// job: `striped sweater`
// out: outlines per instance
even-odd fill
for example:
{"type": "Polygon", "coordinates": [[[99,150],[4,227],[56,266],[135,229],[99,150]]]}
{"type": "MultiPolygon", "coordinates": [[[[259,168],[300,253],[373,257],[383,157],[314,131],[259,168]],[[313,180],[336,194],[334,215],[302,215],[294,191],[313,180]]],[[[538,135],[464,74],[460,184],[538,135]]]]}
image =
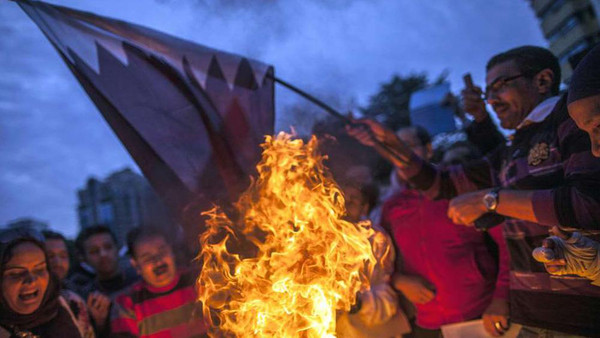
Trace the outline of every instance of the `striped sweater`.
{"type": "Polygon", "coordinates": [[[116,298],[111,315],[111,337],[150,337],[154,338],[181,337],[206,337],[207,326],[202,317],[202,311],[200,303],[196,301],[197,295],[194,287],[195,281],[195,275],[190,272],[179,273],[171,284],[161,288],[154,288],[143,281],[136,283],[128,290],[116,298]]]}
{"type": "Polygon", "coordinates": [[[539,224],[513,219],[505,221],[503,229],[511,258],[510,277],[510,292],[511,320],[517,323],[569,333],[595,335],[600,334],[600,288],[593,286],[585,279],[571,276],[550,276],[541,264],[532,258],[532,250],[541,245],[542,240],[548,236],[548,228],[555,225],[568,229],[577,229],[597,234],[600,229],[600,159],[592,157],[588,136],[578,128],[568,115],[564,96],[555,105],[551,114],[541,122],[532,124],[517,130],[513,136],[510,144],[501,146],[483,159],[448,168],[436,167],[416,158],[410,166],[405,170],[413,185],[431,197],[448,199],[462,193],[498,186],[519,190],[536,190],[532,202],[534,212],[539,224]]]}

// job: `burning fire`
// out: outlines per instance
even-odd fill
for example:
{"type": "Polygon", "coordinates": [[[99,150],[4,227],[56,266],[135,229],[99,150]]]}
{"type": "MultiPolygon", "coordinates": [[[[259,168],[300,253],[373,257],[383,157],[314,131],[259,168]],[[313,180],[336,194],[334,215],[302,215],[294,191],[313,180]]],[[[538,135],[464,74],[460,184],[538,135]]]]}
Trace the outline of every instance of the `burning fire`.
{"type": "Polygon", "coordinates": [[[323,164],[324,157],[317,153],[317,141],[314,137],[306,144],[288,134],[281,133],[275,137],[267,136],[261,161],[257,166],[258,176],[236,204],[234,210],[226,215],[222,210],[215,208],[205,213],[208,218],[207,231],[200,236],[203,268],[197,282],[198,291],[204,314],[212,323],[212,335],[225,336],[306,337],[331,337],[335,336],[336,310],[348,311],[355,302],[357,292],[370,288],[366,277],[376,262],[368,238],[374,233],[368,223],[356,225],[342,219],[345,213],[344,198],[323,164]]]}

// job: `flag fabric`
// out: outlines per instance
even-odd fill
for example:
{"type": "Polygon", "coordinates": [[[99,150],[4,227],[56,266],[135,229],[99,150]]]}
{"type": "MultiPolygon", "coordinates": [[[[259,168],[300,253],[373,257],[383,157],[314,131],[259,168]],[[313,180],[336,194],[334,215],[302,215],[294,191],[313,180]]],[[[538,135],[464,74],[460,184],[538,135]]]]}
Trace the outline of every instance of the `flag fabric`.
{"type": "Polygon", "coordinates": [[[251,59],[216,50],[144,27],[126,22],[37,1],[24,0],[16,2],[38,26],[53,45],[157,192],[183,223],[186,211],[195,213],[213,203],[235,200],[238,193],[242,190],[260,157],[260,146],[265,135],[274,133],[274,96],[273,67],[251,59]]]}

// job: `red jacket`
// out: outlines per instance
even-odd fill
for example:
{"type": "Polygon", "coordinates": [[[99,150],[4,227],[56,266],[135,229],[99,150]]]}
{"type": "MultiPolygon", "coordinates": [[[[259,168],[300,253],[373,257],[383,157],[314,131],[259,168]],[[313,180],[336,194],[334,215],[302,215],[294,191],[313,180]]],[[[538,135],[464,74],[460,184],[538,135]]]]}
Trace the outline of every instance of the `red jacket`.
{"type": "Polygon", "coordinates": [[[382,212],[382,226],[388,230],[400,252],[398,256],[403,266],[401,273],[409,275],[419,275],[435,285],[436,297],[426,304],[415,304],[417,325],[429,329],[438,329],[441,325],[473,319],[481,316],[493,298],[508,299],[508,280],[509,258],[501,226],[494,227],[488,231],[499,247],[499,269],[484,242],[484,234],[471,227],[456,225],[447,217],[448,200],[431,201],[415,190],[404,190],[390,198],[384,205],[382,212]]]}

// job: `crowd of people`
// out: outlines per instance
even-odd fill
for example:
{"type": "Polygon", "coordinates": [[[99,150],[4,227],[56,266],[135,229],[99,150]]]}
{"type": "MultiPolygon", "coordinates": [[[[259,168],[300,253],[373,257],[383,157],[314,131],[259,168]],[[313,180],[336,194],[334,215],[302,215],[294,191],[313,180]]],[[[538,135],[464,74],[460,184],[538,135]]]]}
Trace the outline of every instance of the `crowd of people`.
{"type": "Polygon", "coordinates": [[[61,234],[50,231],[39,232],[27,229],[11,229],[0,232],[0,264],[2,287],[2,297],[0,303],[0,337],[169,337],[206,337],[207,324],[202,317],[201,304],[196,301],[195,279],[198,273],[193,267],[179,268],[172,244],[163,230],[149,226],[135,228],[127,234],[127,245],[129,261],[120,259],[116,236],[107,226],[98,225],[83,229],[74,241],[78,258],[70,256],[66,239],[61,234]],[[72,260],[81,262],[75,267],[70,266],[72,260]]]}
{"type": "Polygon", "coordinates": [[[492,56],[487,65],[485,91],[473,85],[461,92],[463,109],[474,118],[466,130],[467,139],[482,155],[473,157],[463,150],[460,160],[451,154],[439,163],[431,163],[431,139],[424,129],[415,126],[394,131],[374,120],[356,120],[354,124],[346,127],[348,133],[364,145],[372,147],[394,166],[393,176],[401,186],[384,200],[379,223],[390,234],[396,249],[396,268],[389,278],[400,298],[407,298],[415,308],[401,307],[411,321],[411,337],[440,337],[442,326],[478,319],[490,336],[504,335],[514,323],[520,325],[519,337],[569,337],[600,336],[600,261],[598,237],[600,226],[600,75],[600,47],[593,48],[574,71],[568,91],[560,93],[561,71],[558,60],[550,51],[540,47],[524,46],[492,56]],[[502,127],[514,131],[508,138],[501,137],[486,108],[486,103],[492,107],[502,127]]]}
{"type": "MultiPolygon", "coordinates": [[[[515,324],[520,324],[519,337],[573,337],[600,336],[600,231],[600,46],[591,50],[575,69],[568,91],[560,93],[561,71],[557,58],[543,47],[523,46],[495,55],[488,61],[485,89],[470,85],[461,92],[463,110],[472,116],[472,123],[464,130],[468,140],[449,147],[437,163],[432,163],[432,139],[425,129],[415,125],[394,131],[373,120],[357,120],[345,129],[350,136],[376,151],[393,166],[392,186],[383,198],[363,167],[345,168],[344,177],[336,177],[345,196],[348,221],[373,220],[374,235],[370,239],[377,264],[369,275],[371,288],[358,295],[358,302],[351,312],[337,314],[337,334],[341,337],[441,337],[443,326],[480,319],[484,330],[491,336],[502,336],[515,324]],[[502,127],[515,132],[507,139],[498,130],[486,108],[486,102],[492,107],[502,127]]],[[[97,225],[82,230],[75,241],[76,257],[70,254],[67,241],[60,233],[17,229],[0,231],[0,337],[202,337],[209,331],[196,295],[195,282],[198,271],[188,261],[179,265],[171,241],[160,229],[148,226],[133,229],[127,236],[127,259],[120,258],[116,237],[107,226],[97,225]]]]}

